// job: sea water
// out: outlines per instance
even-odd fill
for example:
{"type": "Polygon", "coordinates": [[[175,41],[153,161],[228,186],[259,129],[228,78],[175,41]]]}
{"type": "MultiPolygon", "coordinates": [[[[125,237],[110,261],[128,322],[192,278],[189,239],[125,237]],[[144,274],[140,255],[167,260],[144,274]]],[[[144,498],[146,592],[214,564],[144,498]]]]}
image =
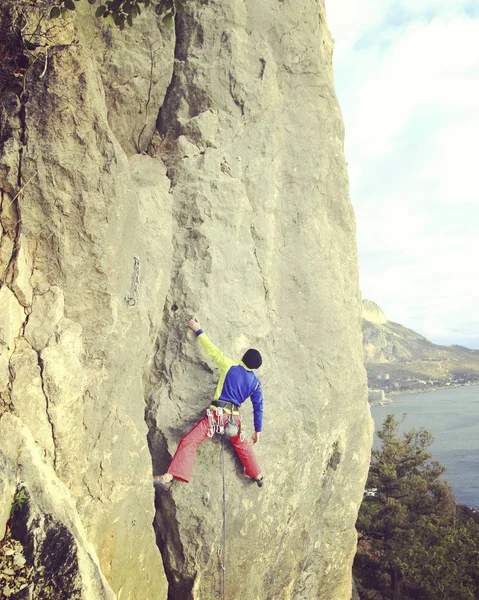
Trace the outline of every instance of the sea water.
{"type": "MultiPolygon", "coordinates": [[[[432,392],[392,396],[392,403],[381,406],[372,406],[371,411],[374,421],[376,431],[380,429],[387,414],[393,414],[398,418],[407,413],[405,420],[400,429],[402,431],[423,427],[433,435],[435,440],[428,450],[433,455],[432,459],[437,461],[447,468],[443,478],[452,485],[457,502],[479,510],[479,386],[465,386],[432,392]]],[[[375,435],[374,446],[378,448],[380,441],[375,435]]]]}

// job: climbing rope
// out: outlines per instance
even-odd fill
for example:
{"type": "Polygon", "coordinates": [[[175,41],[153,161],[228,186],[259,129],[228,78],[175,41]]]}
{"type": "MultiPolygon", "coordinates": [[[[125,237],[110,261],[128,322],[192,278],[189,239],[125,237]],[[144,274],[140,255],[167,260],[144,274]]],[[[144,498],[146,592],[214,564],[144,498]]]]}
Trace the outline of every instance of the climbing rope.
{"type": "Polygon", "coordinates": [[[223,549],[220,543],[217,548],[218,560],[218,566],[221,570],[220,591],[220,597],[225,600],[226,578],[226,493],[225,470],[224,447],[224,436],[221,436],[221,471],[223,486],[223,549]]]}
{"type": "Polygon", "coordinates": [[[223,600],[225,600],[225,589],[226,567],[226,492],[225,469],[224,444],[224,435],[221,438],[221,463],[222,471],[223,493],[223,558],[222,581],[222,596],[223,600]]]}

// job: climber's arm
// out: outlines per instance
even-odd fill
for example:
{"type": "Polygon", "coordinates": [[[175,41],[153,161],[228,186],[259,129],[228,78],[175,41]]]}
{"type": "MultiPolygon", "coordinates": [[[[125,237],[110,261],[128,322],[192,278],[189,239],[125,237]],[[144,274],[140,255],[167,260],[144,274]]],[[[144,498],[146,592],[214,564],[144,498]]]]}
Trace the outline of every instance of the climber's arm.
{"type": "Polygon", "coordinates": [[[263,410],[263,397],[260,380],[259,379],[257,385],[251,396],[251,400],[253,405],[253,409],[254,423],[255,433],[258,434],[256,442],[259,440],[259,434],[262,430],[263,410]]]}
{"type": "Polygon", "coordinates": [[[220,369],[227,369],[235,363],[217,348],[203,331],[199,322],[195,319],[191,319],[188,323],[188,325],[196,334],[204,350],[214,361],[220,369]]]}

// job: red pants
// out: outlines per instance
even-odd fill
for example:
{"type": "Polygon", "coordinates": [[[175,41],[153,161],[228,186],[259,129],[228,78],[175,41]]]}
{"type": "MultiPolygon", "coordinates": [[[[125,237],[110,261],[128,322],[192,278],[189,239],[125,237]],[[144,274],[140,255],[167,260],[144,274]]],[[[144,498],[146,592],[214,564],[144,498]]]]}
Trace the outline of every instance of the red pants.
{"type": "MultiPolygon", "coordinates": [[[[195,425],[181,440],[167,472],[175,478],[185,482],[189,482],[193,471],[196,454],[199,445],[208,438],[209,422],[206,416],[195,425]]],[[[241,461],[245,468],[245,472],[249,477],[254,478],[261,474],[261,470],[255,456],[252,448],[247,441],[241,441],[241,435],[240,434],[229,439],[233,445],[241,461]]],[[[225,425],[228,418],[228,414],[223,414],[223,421],[225,425]]],[[[235,416],[236,421],[239,423],[239,418],[235,416]]]]}

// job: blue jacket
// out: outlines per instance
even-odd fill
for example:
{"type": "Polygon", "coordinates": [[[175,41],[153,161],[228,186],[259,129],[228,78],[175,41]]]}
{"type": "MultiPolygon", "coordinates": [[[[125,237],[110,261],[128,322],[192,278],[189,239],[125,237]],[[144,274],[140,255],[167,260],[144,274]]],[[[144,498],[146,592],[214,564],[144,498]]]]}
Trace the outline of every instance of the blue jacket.
{"type": "Polygon", "coordinates": [[[250,396],[253,406],[255,432],[262,432],[263,402],[263,398],[260,380],[252,370],[247,367],[242,361],[238,362],[231,359],[224,354],[211,342],[206,334],[200,328],[196,334],[204,350],[214,361],[220,369],[220,377],[214,397],[215,400],[221,400],[233,403],[239,407],[250,396]]]}

